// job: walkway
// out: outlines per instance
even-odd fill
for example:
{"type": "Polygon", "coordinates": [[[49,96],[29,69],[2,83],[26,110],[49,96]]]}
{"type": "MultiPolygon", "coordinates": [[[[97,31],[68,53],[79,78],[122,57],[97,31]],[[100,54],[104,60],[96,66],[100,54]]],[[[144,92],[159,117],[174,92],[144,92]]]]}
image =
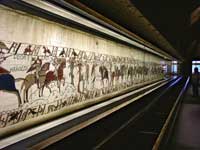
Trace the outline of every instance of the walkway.
{"type": "Polygon", "coordinates": [[[189,88],[184,99],[177,122],[175,126],[175,129],[171,144],[170,150],[200,150],[200,97],[193,97],[192,94],[192,90],[190,86],[189,88]]]}

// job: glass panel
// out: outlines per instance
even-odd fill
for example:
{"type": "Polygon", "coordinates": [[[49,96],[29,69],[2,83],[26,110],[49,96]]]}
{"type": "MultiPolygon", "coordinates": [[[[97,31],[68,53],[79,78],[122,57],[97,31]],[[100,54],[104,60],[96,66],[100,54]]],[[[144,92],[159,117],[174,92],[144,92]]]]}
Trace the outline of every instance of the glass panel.
{"type": "Polygon", "coordinates": [[[194,68],[197,67],[200,73],[200,60],[194,60],[196,61],[192,61],[192,73],[194,73],[194,68]]]}
{"type": "Polygon", "coordinates": [[[178,65],[174,64],[172,66],[172,73],[177,73],[177,66],[178,65]]]}

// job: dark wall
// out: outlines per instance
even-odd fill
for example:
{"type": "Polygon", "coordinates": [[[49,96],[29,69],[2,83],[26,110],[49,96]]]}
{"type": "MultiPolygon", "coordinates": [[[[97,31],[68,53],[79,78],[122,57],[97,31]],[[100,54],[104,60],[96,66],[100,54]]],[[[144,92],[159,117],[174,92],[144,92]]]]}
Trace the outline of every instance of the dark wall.
{"type": "Polygon", "coordinates": [[[180,69],[181,75],[186,76],[187,76],[191,75],[192,65],[192,60],[190,59],[186,59],[188,60],[183,61],[180,66],[180,69]]]}

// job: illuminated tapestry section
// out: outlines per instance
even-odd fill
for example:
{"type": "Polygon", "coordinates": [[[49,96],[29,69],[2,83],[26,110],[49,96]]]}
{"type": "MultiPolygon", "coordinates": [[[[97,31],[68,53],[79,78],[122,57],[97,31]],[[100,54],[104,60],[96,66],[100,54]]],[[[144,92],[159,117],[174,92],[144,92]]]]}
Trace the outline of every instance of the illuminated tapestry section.
{"type": "Polygon", "coordinates": [[[163,78],[163,72],[161,63],[162,59],[152,54],[127,46],[75,29],[67,27],[36,17],[23,13],[14,11],[4,7],[0,7],[0,67],[0,128],[5,128],[8,126],[14,125],[27,120],[48,114],[53,113],[79,103],[83,104],[89,101],[95,101],[96,98],[102,98],[107,95],[145,83],[163,78]]]}

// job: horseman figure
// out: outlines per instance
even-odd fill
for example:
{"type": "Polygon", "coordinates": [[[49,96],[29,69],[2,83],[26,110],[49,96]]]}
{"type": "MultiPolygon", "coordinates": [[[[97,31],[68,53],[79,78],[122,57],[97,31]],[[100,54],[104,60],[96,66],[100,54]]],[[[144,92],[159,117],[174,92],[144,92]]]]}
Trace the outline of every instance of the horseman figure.
{"type": "Polygon", "coordinates": [[[35,70],[34,75],[35,73],[35,77],[36,83],[38,88],[40,88],[39,81],[39,77],[40,77],[39,73],[41,69],[42,63],[42,61],[38,56],[37,59],[36,59],[28,70],[27,73],[31,71],[35,70]]]}
{"type": "MultiPolygon", "coordinates": [[[[0,66],[0,90],[4,90],[9,92],[13,92],[17,95],[18,99],[18,106],[20,107],[22,103],[21,98],[19,92],[16,88],[15,83],[15,78],[11,75],[9,71],[0,66]]],[[[5,52],[2,50],[8,50],[8,48],[4,43],[0,41],[0,65],[9,57],[13,55],[7,56],[5,56],[5,52]]]]}
{"type": "MultiPolygon", "coordinates": [[[[7,57],[5,56],[5,52],[2,50],[4,49],[8,50],[8,48],[4,43],[0,41],[0,65],[5,61],[7,57]]],[[[0,66],[0,74],[9,74],[10,72],[4,68],[0,66]]]]}

